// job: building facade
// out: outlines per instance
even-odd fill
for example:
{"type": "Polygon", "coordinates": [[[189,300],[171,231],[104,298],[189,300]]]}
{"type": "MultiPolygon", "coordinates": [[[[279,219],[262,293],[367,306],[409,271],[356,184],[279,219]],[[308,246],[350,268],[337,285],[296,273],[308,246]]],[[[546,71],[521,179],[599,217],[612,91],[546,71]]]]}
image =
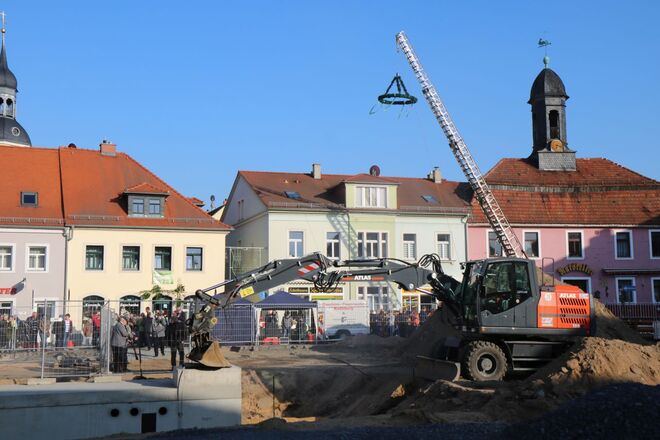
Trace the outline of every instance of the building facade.
{"type": "MultiPolygon", "coordinates": [[[[319,252],[329,257],[342,260],[364,258],[392,257],[414,262],[426,253],[438,253],[443,260],[444,271],[453,276],[460,277],[460,262],[466,257],[467,203],[456,193],[465,190],[463,185],[441,179],[438,169],[427,178],[382,177],[373,166],[370,174],[347,175],[321,174],[320,164],[314,164],[311,173],[279,173],[244,171],[238,173],[224,211],[223,221],[234,228],[228,239],[229,249],[243,249],[247,255],[254,255],[259,249],[262,257],[234,272],[246,271],[271,260],[300,257],[313,252],[319,252]]],[[[335,299],[367,299],[372,310],[410,308],[419,309],[422,303],[433,301],[415,292],[403,292],[391,283],[376,281],[342,282],[331,292],[316,292],[310,283],[294,280],[278,288],[312,300],[335,299]]]]}
{"type": "MultiPolygon", "coordinates": [[[[534,80],[529,102],[532,106],[533,152],[526,159],[503,159],[484,176],[527,253],[546,272],[566,283],[576,285],[600,298],[604,303],[660,303],[660,183],[604,158],[576,158],[576,152],[567,146],[565,105],[568,98],[562,81],[553,70],[546,68],[534,80]]],[[[475,259],[501,254],[501,249],[477,203],[473,200],[469,231],[469,257],[475,259]]]]}

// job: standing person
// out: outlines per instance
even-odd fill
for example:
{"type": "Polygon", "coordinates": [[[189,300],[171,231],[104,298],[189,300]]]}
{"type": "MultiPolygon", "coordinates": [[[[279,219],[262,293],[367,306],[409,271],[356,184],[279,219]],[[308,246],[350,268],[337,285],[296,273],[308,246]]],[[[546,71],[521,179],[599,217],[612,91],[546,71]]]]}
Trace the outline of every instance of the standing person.
{"type": "Polygon", "coordinates": [[[82,329],[82,336],[83,334],[82,346],[90,346],[92,342],[93,330],[93,325],[91,319],[86,318],[83,320],[82,329]]]}
{"type": "Polygon", "coordinates": [[[97,346],[99,345],[100,332],[101,326],[101,318],[100,313],[97,309],[92,315],[91,321],[93,329],[92,336],[92,345],[97,346]]]}
{"type": "Polygon", "coordinates": [[[141,322],[142,326],[141,327],[141,336],[145,346],[148,350],[151,349],[152,342],[151,339],[151,332],[153,321],[151,314],[150,308],[146,307],[145,311],[145,315],[141,322]]]}
{"type": "Polygon", "coordinates": [[[161,353],[164,357],[164,342],[166,330],[166,326],[162,315],[158,311],[155,318],[153,321],[151,329],[152,340],[155,352],[154,357],[158,357],[159,348],[161,353]]]}
{"type": "Polygon", "coordinates": [[[127,343],[130,336],[130,332],[127,325],[127,321],[125,317],[121,316],[116,324],[113,326],[111,339],[112,355],[113,353],[112,371],[116,373],[126,372],[125,360],[127,349],[127,343]]]}
{"type": "Polygon", "coordinates": [[[389,336],[394,336],[396,332],[395,333],[396,328],[395,323],[396,325],[396,316],[394,311],[390,310],[388,313],[389,334],[389,336]]]}
{"type": "Polygon", "coordinates": [[[285,313],[282,320],[282,337],[285,338],[289,338],[293,320],[289,311],[285,311],[285,313]]]}
{"type": "Polygon", "coordinates": [[[67,347],[72,334],[74,329],[73,327],[73,323],[70,318],[70,314],[68,313],[64,315],[63,326],[63,347],[67,347]]]}
{"type": "Polygon", "coordinates": [[[64,342],[64,331],[63,318],[61,317],[53,322],[52,327],[52,331],[55,337],[55,346],[59,348],[60,347],[64,347],[63,340],[64,342]]]}
{"type": "Polygon", "coordinates": [[[27,342],[28,348],[33,349],[37,347],[38,332],[39,326],[39,320],[37,312],[33,311],[30,317],[27,318],[25,327],[27,336],[27,342]]]}
{"type": "Polygon", "coordinates": [[[182,312],[177,315],[173,315],[167,328],[167,338],[171,353],[171,365],[173,370],[177,365],[176,361],[177,351],[179,355],[179,366],[184,367],[184,342],[187,338],[187,328],[185,324],[185,313],[182,312]]]}

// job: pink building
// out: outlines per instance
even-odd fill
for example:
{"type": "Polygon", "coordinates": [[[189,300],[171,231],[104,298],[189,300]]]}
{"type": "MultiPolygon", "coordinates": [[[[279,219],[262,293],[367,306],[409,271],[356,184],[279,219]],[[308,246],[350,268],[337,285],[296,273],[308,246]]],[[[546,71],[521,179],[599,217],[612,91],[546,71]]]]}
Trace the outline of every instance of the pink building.
{"type": "MultiPolygon", "coordinates": [[[[537,265],[568,284],[573,284],[598,296],[605,303],[660,303],[660,183],[603,158],[576,159],[574,150],[569,149],[566,137],[565,102],[568,98],[561,80],[552,70],[546,68],[536,77],[531,92],[534,148],[527,159],[503,159],[484,176],[529,256],[537,261],[537,265]]],[[[473,199],[468,238],[468,253],[470,260],[501,254],[501,249],[477,203],[473,199]]]]}

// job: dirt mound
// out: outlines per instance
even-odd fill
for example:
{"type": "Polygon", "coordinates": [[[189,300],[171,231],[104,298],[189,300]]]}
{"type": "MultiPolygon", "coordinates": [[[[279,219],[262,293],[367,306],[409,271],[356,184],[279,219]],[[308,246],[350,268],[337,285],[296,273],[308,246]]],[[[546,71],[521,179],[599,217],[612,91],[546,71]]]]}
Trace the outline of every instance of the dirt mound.
{"type": "Polygon", "coordinates": [[[420,355],[425,356],[434,356],[439,347],[448,336],[460,336],[460,332],[451,325],[450,316],[444,308],[438,310],[419,327],[399,348],[398,354],[407,362],[414,361],[415,357],[420,355]]]}
{"type": "Polygon", "coordinates": [[[333,345],[339,347],[355,349],[355,348],[360,349],[396,349],[406,341],[398,336],[388,337],[382,337],[372,334],[366,334],[362,335],[349,336],[333,345]]]}
{"type": "Polygon", "coordinates": [[[612,382],[632,382],[650,385],[660,384],[660,345],[641,345],[614,339],[608,339],[589,337],[581,340],[570,350],[559,358],[538,371],[530,378],[531,382],[540,379],[552,388],[553,393],[557,395],[570,394],[580,394],[592,388],[612,382]]]}
{"type": "Polygon", "coordinates": [[[595,306],[596,331],[594,336],[607,339],[617,339],[638,344],[643,344],[647,342],[634,330],[625,323],[610,312],[603,303],[594,298],[595,306]]]}

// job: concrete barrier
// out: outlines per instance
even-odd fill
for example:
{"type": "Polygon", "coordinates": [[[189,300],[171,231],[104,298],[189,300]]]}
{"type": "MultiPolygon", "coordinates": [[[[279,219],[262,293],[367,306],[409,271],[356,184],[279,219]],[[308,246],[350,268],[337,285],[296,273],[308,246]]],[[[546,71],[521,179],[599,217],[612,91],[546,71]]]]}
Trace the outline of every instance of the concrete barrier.
{"type": "Polygon", "coordinates": [[[74,382],[45,385],[20,385],[0,386],[0,425],[2,429],[2,438],[53,438],[82,439],[126,433],[164,432],[178,429],[219,427],[239,425],[241,420],[241,368],[233,367],[217,370],[177,369],[173,379],[147,380],[113,383],[80,383],[74,382]]]}

